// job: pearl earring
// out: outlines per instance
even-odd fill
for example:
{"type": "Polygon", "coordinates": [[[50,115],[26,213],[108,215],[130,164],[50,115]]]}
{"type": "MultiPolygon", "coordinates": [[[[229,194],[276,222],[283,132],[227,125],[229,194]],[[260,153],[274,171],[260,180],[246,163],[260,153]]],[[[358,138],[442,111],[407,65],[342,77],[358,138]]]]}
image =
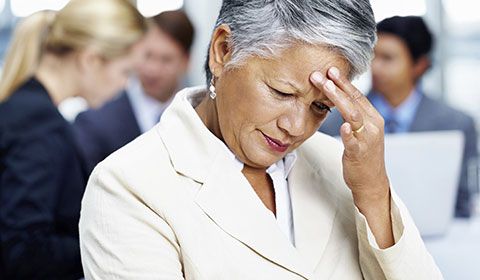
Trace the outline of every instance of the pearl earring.
{"type": "Polygon", "coordinates": [[[210,91],[209,95],[212,100],[216,98],[217,94],[216,93],[216,89],[214,85],[214,77],[212,77],[210,84],[209,91],[210,91]]]}

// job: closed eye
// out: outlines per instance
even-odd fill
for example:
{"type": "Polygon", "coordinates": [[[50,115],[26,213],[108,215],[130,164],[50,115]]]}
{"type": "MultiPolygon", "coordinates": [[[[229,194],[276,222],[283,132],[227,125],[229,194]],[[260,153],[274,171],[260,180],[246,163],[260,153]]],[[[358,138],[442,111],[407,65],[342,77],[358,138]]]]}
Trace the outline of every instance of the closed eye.
{"type": "Polygon", "coordinates": [[[275,89],[271,87],[270,86],[271,91],[275,93],[277,95],[281,97],[289,97],[294,95],[292,94],[283,92],[275,89]]]}
{"type": "MultiPolygon", "coordinates": [[[[315,102],[314,104],[313,102],[314,110],[317,112],[322,113],[331,112],[331,108],[328,106],[320,102],[315,102]]],[[[294,96],[294,94],[288,93],[283,92],[275,89],[271,87],[269,87],[271,91],[281,98],[286,98],[294,96]]]]}

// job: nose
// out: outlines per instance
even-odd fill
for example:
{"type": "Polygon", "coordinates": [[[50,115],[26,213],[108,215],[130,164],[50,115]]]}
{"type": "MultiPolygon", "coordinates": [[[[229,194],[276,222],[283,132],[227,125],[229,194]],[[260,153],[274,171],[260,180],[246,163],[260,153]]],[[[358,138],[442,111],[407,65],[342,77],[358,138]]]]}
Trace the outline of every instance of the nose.
{"type": "Polygon", "coordinates": [[[290,108],[283,114],[279,118],[277,122],[279,128],[286,132],[289,136],[297,138],[302,136],[305,134],[306,130],[308,114],[308,108],[302,105],[295,105],[290,108]]]}

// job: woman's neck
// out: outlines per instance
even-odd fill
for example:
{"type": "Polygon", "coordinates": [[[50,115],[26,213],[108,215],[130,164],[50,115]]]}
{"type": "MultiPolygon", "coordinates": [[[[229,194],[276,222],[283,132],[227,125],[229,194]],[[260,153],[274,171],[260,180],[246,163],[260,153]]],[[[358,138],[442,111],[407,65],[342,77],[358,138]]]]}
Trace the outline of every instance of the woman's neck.
{"type": "Polygon", "coordinates": [[[384,94],[384,97],[391,107],[396,108],[405,102],[411,95],[416,85],[412,84],[406,84],[405,86],[389,94],[384,94]]]}
{"type": "Polygon", "coordinates": [[[67,98],[76,96],[78,91],[76,87],[78,78],[76,74],[73,70],[73,62],[70,57],[61,58],[47,53],[41,60],[37,69],[35,76],[47,90],[54,104],[58,106],[61,102],[67,98]]]}
{"type": "Polygon", "coordinates": [[[215,100],[213,100],[207,96],[201,102],[195,109],[200,118],[207,128],[218,138],[223,142],[223,137],[220,128],[218,120],[217,108],[216,107],[215,100]]]}

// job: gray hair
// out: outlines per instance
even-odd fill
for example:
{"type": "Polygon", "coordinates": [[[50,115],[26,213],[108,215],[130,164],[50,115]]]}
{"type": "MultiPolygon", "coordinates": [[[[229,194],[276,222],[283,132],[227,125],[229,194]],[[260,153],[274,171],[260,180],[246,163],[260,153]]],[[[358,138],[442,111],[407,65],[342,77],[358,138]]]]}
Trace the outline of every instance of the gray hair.
{"type": "MultiPolygon", "coordinates": [[[[228,42],[232,52],[232,59],[226,66],[239,66],[249,57],[254,56],[265,58],[270,58],[285,49],[299,43],[304,43],[312,45],[323,45],[337,52],[347,60],[351,67],[349,77],[352,78],[366,71],[373,56],[373,50],[376,40],[376,26],[374,16],[368,0],[224,0],[216,23],[215,28],[222,24],[227,24],[232,32],[228,42]]],[[[205,67],[208,85],[212,77],[209,66],[209,55],[208,52],[205,67]]]]}

